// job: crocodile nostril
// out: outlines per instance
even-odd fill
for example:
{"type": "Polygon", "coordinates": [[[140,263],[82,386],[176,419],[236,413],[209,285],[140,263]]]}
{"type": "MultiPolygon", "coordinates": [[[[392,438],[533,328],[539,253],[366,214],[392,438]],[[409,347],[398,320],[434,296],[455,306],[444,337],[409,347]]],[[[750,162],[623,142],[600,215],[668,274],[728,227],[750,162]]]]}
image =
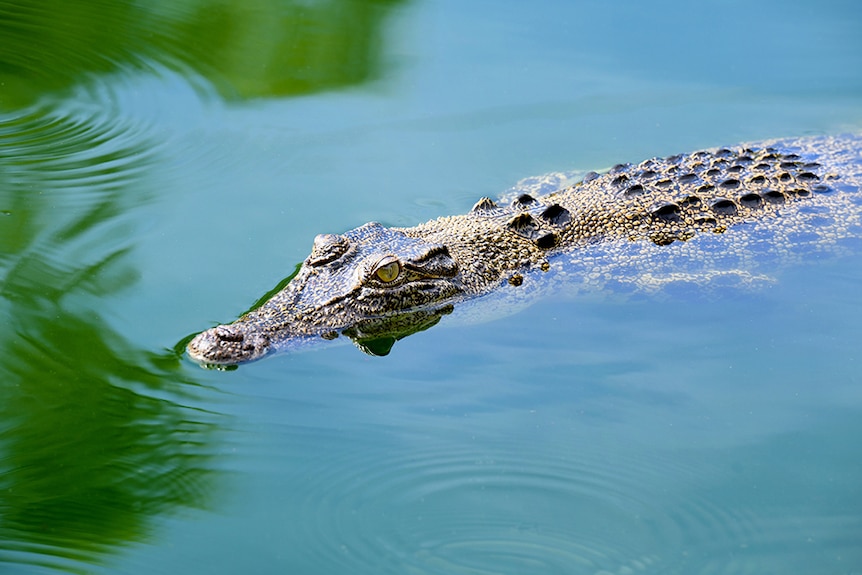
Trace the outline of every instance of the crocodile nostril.
{"type": "Polygon", "coordinates": [[[219,326],[214,329],[213,333],[219,340],[233,342],[240,342],[245,338],[242,332],[230,326],[219,326]]]}
{"type": "Polygon", "coordinates": [[[268,334],[248,331],[247,327],[229,324],[216,326],[197,335],[187,345],[187,350],[191,358],[203,364],[224,365],[234,365],[240,362],[249,361],[261,357],[270,351],[272,340],[268,334]]]}

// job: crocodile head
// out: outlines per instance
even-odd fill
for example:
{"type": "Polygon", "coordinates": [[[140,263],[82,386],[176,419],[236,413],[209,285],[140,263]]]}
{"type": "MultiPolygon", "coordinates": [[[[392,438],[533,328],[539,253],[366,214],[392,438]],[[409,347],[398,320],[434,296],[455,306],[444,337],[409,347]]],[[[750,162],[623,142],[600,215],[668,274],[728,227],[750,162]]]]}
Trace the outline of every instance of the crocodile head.
{"type": "Polygon", "coordinates": [[[410,237],[398,230],[384,227],[378,223],[370,223],[340,235],[327,234],[317,236],[311,253],[290,282],[263,305],[230,324],[217,326],[199,334],[188,343],[187,350],[192,359],[204,364],[231,365],[258,359],[295,339],[318,337],[332,339],[343,333],[355,341],[362,350],[380,355],[376,350],[388,350],[385,345],[365,345],[366,342],[393,342],[410,333],[424,329],[451,310],[451,300],[464,292],[458,266],[445,246],[410,237]]]}

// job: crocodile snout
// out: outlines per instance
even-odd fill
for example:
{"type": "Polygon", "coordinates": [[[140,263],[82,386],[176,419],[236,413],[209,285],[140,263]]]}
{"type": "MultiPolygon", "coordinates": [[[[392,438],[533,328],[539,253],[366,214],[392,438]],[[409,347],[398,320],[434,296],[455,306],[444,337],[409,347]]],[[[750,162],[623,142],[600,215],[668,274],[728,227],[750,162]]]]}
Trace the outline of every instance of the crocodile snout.
{"type": "Polygon", "coordinates": [[[231,365],[256,359],[266,354],[269,348],[271,341],[267,335],[257,332],[246,332],[240,325],[233,324],[229,325],[220,325],[205,331],[194,337],[187,345],[187,351],[190,357],[201,364],[231,365]]]}

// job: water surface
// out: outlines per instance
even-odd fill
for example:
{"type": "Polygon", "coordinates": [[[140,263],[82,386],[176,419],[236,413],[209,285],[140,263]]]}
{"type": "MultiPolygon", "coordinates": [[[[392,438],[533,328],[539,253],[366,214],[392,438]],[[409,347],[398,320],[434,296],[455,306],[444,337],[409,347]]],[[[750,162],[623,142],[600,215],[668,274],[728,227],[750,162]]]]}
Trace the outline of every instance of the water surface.
{"type": "Polygon", "coordinates": [[[542,2],[298,1],[256,0],[252,2],[0,2],[0,436],[0,570],[12,573],[539,573],[862,573],[862,394],[860,388],[861,253],[784,269],[775,283],[760,290],[634,297],[605,292],[550,296],[524,310],[503,310],[479,323],[448,322],[399,342],[387,358],[368,357],[348,344],[273,358],[229,372],[204,371],[172,350],[188,334],[235,317],[290,273],[308,253],[314,234],[343,231],[372,220],[399,226],[466,210],[482,195],[496,196],[522,178],[557,170],[596,170],[624,161],[767,138],[862,131],[862,11],[852,2],[542,2]]]}

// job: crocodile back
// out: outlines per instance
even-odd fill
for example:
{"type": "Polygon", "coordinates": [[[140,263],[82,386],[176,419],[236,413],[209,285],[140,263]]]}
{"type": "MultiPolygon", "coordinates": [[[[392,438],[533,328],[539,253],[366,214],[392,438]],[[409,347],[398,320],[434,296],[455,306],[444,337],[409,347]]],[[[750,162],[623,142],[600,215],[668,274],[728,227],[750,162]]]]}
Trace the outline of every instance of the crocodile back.
{"type": "Polygon", "coordinates": [[[771,280],[776,271],[787,264],[859,251],[862,237],[862,138],[855,136],[790,139],[648,160],[639,164],[618,165],[602,175],[590,175],[574,186],[540,197],[542,206],[558,204],[571,214],[571,223],[560,230],[557,264],[581,284],[607,285],[614,284],[653,290],[677,281],[701,284],[753,283],[771,280]]]}

